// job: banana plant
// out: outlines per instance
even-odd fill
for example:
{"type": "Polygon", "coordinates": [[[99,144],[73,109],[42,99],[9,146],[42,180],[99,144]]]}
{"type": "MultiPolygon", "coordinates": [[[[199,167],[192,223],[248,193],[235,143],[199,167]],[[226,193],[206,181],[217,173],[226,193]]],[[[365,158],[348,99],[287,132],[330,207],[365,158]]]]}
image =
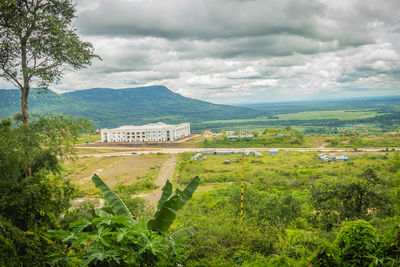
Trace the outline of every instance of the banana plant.
{"type": "MultiPolygon", "coordinates": [[[[132,214],[126,205],[119,196],[108,187],[96,173],[92,177],[92,181],[96,187],[100,190],[103,195],[105,200],[110,207],[114,215],[123,215],[129,218],[133,221],[136,221],[136,219],[132,214]]],[[[100,215],[105,213],[107,212],[101,211],[100,210],[100,215]]]]}
{"type": "Polygon", "coordinates": [[[158,203],[157,210],[155,214],[153,219],[149,221],[147,225],[148,229],[149,229],[163,233],[166,233],[176,217],[176,212],[183,208],[186,202],[190,199],[200,183],[200,179],[196,176],[186,187],[183,191],[176,189],[172,194],[172,184],[168,180],[162,190],[162,195],[158,203]]]}
{"type": "MultiPolygon", "coordinates": [[[[166,234],[176,217],[176,212],[183,208],[186,202],[190,199],[200,183],[200,179],[196,176],[186,187],[183,191],[177,189],[172,193],[172,185],[168,180],[162,190],[162,195],[157,206],[157,210],[152,219],[148,221],[147,226],[149,230],[155,231],[166,234]]],[[[102,193],[106,202],[111,208],[114,215],[123,215],[129,217],[132,221],[136,221],[136,219],[131,213],[124,202],[119,198],[117,194],[110,189],[101,179],[98,175],[94,174],[92,178],[93,183],[102,193]]],[[[194,235],[194,228],[186,228],[173,233],[170,237],[175,240],[185,237],[190,237],[194,235]]],[[[104,211],[100,211],[98,215],[104,214],[104,211]]]]}

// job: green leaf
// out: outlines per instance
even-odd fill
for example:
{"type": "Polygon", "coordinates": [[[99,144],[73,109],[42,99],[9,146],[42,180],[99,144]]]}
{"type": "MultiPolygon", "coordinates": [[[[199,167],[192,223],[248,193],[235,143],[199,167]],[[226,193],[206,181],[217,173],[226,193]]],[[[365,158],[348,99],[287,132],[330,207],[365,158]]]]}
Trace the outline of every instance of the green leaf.
{"type": "Polygon", "coordinates": [[[109,217],[110,215],[110,214],[103,210],[98,208],[95,209],[95,214],[100,217],[109,217]]]}
{"type": "MultiPolygon", "coordinates": [[[[160,199],[159,204],[159,208],[155,214],[153,219],[148,222],[148,229],[161,232],[166,233],[176,217],[176,212],[180,210],[184,205],[192,196],[192,195],[197,188],[200,182],[200,178],[196,177],[188,184],[188,186],[182,191],[178,189],[166,200],[160,199]]],[[[165,196],[168,192],[169,188],[168,181],[165,187],[165,196]]]]}
{"type": "Polygon", "coordinates": [[[200,179],[197,175],[187,186],[183,191],[182,202],[182,207],[184,206],[187,201],[191,198],[194,192],[197,188],[200,182],[200,179]]]}
{"type": "Polygon", "coordinates": [[[185,238],[185,239],[189,239],[194,236],[196,232],[194,228],[188,227],[190,228],[185,228],[177,231],[174,233],[170,235],[170,237],[173,241],[177,241],[177,240],[185,238]]]}
{"type": "Polygon", "coordinates": [[[164,202],[171,196],[172,192],[172,184],[167,179],[166,183],[162,189],[162,195],[158,203],[158,207],[157,205],[158,210],[159,210],[164,202]]]}
{"type": "Polygon", "coordinates": [[[105,200],[111,208],[112,212],[116,215],[122,215],[126,216],[132,220],[132,221],[136,219],[134,217],[131,213],[123,201],[119,198],[117,194],[112,191],[101,179],[100,177],[95,174],[94,174],[92,178],[92,180],[95,186],[101,191],[103,195],[105,200]]]}
{"type": "Polygon", "coordinates": [[[159,211],[156,212],[153,219],[148,222],[148,228],[154,231],[158,231],[163,233],[167,232],[167,231],[175,219],[177,210],[179,210],[181,206],[181,201],[182,197],[179,195],[179,191],[175,191],[168,200],[164,202],[159,211]]]}

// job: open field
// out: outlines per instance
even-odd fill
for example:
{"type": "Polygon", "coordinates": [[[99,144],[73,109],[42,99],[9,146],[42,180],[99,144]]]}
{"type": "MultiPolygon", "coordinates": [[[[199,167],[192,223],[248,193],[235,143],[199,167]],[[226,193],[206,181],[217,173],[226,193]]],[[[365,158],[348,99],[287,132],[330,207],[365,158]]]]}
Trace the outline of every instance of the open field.
{"type": "MultiPolygon", "coordinates": [[[[264,156],[262,158],[246,157],[244,168],[246,181],[252,183],[262,180],[275,181],[284,184],[302,181],[308,183],[312,179],[318,179],[322,177],[337,176],[344,176],[358,171],[369,166],[376,166],[381,163],[385,163],[394,152],[390,152],[375,153],[377,152],[365,153],[348,152],[328,153],[329,154],[342,155],[347,155],[352,159],[348,162],[323,162],[315,156],[320,152],[307,151],[303,152],[287,151],[280,151],[278,155],[272,156],[268,155],[268,152],[262,152],[264,156]]],[[[194,153],[182,153],[180,156],[180,163],[177,168],[175,176],[175,181],[181,184],[186,184],[194,176],[198,175],[204,184],[223,182],[221,183],[237,182],[240,180],[241,172],[241,155],[236,154],[228,155],[205,155],[207,160],[191,160],[190,157],[194,153]],[[227,160],[231,161],[228,165],[223,163],[227,160]]]]}
{"type": "MultiPolygon", "coordinates": [[[[149,148],[138,151],[138,155],[118,155],[118,153],[128,153],[125,148],[112,147],[99,149],[113,152],[116,156],[98,157],[84,155],[76,161],[64,165],[69,171],[68,179],[80,188],[81,197],[100,197],[90,180],[90,176],[96,172],[126,201],[134,214],[147,214],[148,210],[152,210],[160,196],[160,187],[164,184],[166,179],[173,177],[174,188],[182,188],[195,176],[199,176],[202,182],[193,197],[177,215],[177,219],[172,226],[171,231],[193,226],[197,232],[187,247],[188,266],[199,262],[209,266],[235,266],[237,258],[256,262],[256,266],[305,266],[316,257],[319,247],[334,242],[342,223],[338,209],[342,212],[347,206],[342,207],[343,200],[358,193],[349,190],[368,190],[363,187],[367,185],[370,191],[361,191],[365,195],[384,192],[389,198],[377,208],[370,209],[363,219],[369,220],[381,235],[392,236],[391,227],[398,222],[393,210],[399,210],[398,200],[400,195],[399,184],[400,157],[398,153],[380,148],[365,149],[361,152],[346,148],[324,148],[326,154],[347,155],[350,162],[323,162],[315,156],[322,150],[318,148],[283,148],[274,157],[268,154],[268,148],[261,149],[263,158],[245,157],[244,168],[245,189],[244,194],[244,215],[243,224],[240,218],[240,183],[242,167],[241,155],[206,155],[207,159],[193,160],[189,158],[202,148],[149,148]],[[329,193],[329,203],[314,201],[318,195],[319,189],[323,198],[329,193]],[[320,213],[319,209],[328,209],[330,214],[320,213]],[[371,168],[373,182],[368,181],[371,168]],[[345,188],[344,194],[338,191],[341,187],[345,188]],[[332,204],[334,208],[333,214],[329,209],[332,204]],[[141,185],[134,188],[135,183],[141,185]],[[386,212],[381,215],[381,210],[386,212]]],[[[100,154],[98,148],[89,148],[100,154]]],[[[320,142],[326,141],[323,137],[320,142]]]]}
{"type": "Polygon", "coordinates": [[[86,142],[87,140],[90,143],[97,142],[101,141],[101,138],[99,134],[82,134],[77,141],[78,144],[82,144],[86,142]]]}
{"type": "Polygon", "coordinates": [[[178,214],[177,222],[173,226],[175,230],[190,226],[196,228],[197,234],[189,246],[189,258],[194,262],[201,262],[208,266],[227,266],[236,264],[235,257],[241,257],[242,262],[252,261],[257,266],[309,266],[319,255],[319,248],[333,245],[343,220],[342,213],[352,209],[357,201],[373,206],[383,196],[387,197],[385,201],[371,209],[358,216],[371,223],[385,242],[393,239],[393,226],[398,224],[399,192],[399,180],[397,172],[400,168],[400,156],[394,152],[384,153],[343,153],[349,156],[350,162],[324,162],[314,156],[319,152],[303,152],[281,151],[278,155],[272,156],[265,154],[262,158],[246,157],[244,167],[245,186],[244,195],[244,219],[240,220],[240,193],[241,155],[208,155],[206,160],[190,160],[191,153],[180,154],[180,161],[175,176],[175,182],[185,184],[195,175],[199,175],[202,185],[182,212],[178,214]],[[229,164],[223,164],[226,159],[232,160],[229,164]],[[366,200],[358,199],[359,194],[366,200]]]}
{"type": "Polygon", "coordinates": [[[65,162],[64,167],[67,173],[66,178],[70,180],[72,184],[76,185],[80,191],[79,195],[84,196],[100,196],[99,192],[94,186],[91,180],[91,176],[96,172],[111,188],[115,188],[119,185],[131,185],[135,183],[143,184],[142,188],[136,188],[138,192],[147,191],[150,189],[156,189],[154,182],[158,175],[161,165],[170,156],[166,155],[145,154],[143,155],[133,155],[118,157],[105,157],[101,158],[85,157],[80,158],[74,161],[65,162]]]}
{"type": "Polygon", "coordinates": [[[260,117],[249,119],[243,119],[221,120],[205,121],[204,124],[209,124],[232,123],[241,123],[245,126],[247,122],[263,121],[267,124],[272,121],[283,120],[316,120],[331,119],[346,120],[361,119],[370,118],[379,114],[376,111],[368,109],[362,109],[358,110],[338,110],[316,111],[306,111],[294,113],[278,114],[273,115],[277,118],[265,117],[260,117]]]}
{"type": "Polygon", "coordinates": [[[294,113],[282,114],[277,115],[280,120],[319,120],[330,119],[345,120],[349,120],[362,119],[371,118],[378,115],[385,115],[383,114],[378,114],[376,111],[367,109],[361,109],[357,110],[344,110],[322,111],[307,111],[294,113]]]}

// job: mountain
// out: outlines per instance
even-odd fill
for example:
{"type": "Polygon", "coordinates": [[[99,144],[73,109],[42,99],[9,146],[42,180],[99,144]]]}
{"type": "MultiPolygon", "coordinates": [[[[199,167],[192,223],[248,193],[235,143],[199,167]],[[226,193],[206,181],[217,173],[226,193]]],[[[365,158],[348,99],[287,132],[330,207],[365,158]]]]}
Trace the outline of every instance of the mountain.
{"type": "MultiPolygon", "coordinates": [[[[97,128],[111,128],[120,126],[126,124],[141,124],[160,121],[167,123],[191,122],[191,123],[209,120],[244,119],[257,117],[260,113],[252,108],[215,104],[185,97],[171,91],[167,88],[163,86],[151,86],[145,87],[120,89],[96,88],[85,90],[80,90],[62,94],[58,94],[52,91],[45,93],[41,93],[36,90],[32,90],[29,97],[28,102],[30,114],[36,114],[43,115],[48,113],[70,115],[77,117],[85,117],[91,119],[97,128]]],[[[20,92],[17,90],[0,90],[0,118],[9,117],[20,111],[20,92]]]]}

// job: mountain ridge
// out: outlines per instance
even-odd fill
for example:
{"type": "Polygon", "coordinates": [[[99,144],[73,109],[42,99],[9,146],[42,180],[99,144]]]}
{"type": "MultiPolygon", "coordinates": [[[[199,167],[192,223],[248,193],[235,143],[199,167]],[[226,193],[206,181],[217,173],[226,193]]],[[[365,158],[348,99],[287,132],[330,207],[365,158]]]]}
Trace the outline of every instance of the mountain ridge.
{"type": "MultiPolygon", "coordinates": [[[[251,118],[257,116],[258,112],[252,108],[215,104],[200,100],[185,97],[179,94],[173,92],[164,86],[151,86],[147,87],[142,87],[117,89],[105,88],[93,88],[58,94],[50,90],[46,93],[40,93],[36,90],[32,90],[28,100],[29,110],[31,114],[43,115],[48,113],[70,115],[77,117],[85,117],[91,119],[98,128],[108,127],[109,128],[117,127],[123,124],[140,124],[158,121],[162,121],[168,123],[191,122],[198,122],[206,120],[235,119],[233,118],[251,118]]],[[[9,117],[20,111],[20,94],[19,90],[10,90],[0,89],[0,118],[9,117]]]]}

